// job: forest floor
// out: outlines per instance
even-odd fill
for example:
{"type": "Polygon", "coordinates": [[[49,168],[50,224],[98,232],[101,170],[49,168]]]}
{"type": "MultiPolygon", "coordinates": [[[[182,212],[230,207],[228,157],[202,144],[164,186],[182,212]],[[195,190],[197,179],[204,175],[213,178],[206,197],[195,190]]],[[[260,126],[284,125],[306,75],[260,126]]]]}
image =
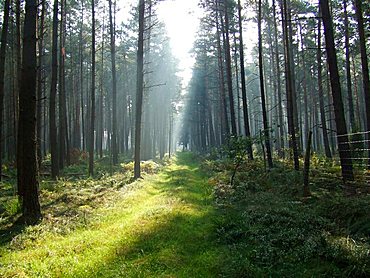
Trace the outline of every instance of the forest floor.
{"type": "MultiPolygon", "coordinates": [[[[76,175],[78,169],[68,169],[71,178],[60,179],[56,184],[47,179],[41,183],[41,196],[44,218],[40,224],[28,227],[12,225],[17,214],[14,199],[8,199],[0,209],[0,277],[370,277],[370,195],[348,198],[331,189],[329,183],[335,183],[334,179],[324,181],[314,180],[311,198],[303,198],[299,192],[301,188],[301,176],[288,168],[279,164],[273,171],[265,172],[262,161],[250,162],[241,165],[233,185],[229,183],[232,166],[228,161],[201,159],[190,153],[181,153],[167,164],[158,168],[155,163],[145,164],[143,179],[134,182],[130,180],[132,164],[123,164],[112,170],[113,175],[101,175],[94,180],[76,175]]],[[[3,187],[0,196],[5,196],[4,192],[11,192],[10,188],[3,187]]]]}
{"type": "MultiPolygon", "coordinates": [[[[124,186],[119,190],[106,192],[100,190],[100,200],[85,200],[78,205],[72,196],[62,195],[63,202],[57,210],[62,213],[62,205],[66,206],[64,214],[73,214],[74,206],[83,206],[86,212],[85,223],[73,224],[73,220],[55,215],[55,210],[46,215],[42,223],[36,226],[27,228],[15,236],[13,231],[12,240],[3,232],[0,253],[0,277],[215,277],[219,271],[224,247],[215,243],[215,210],[213,205],[212,190],[205,177],[199,170],[197,164],[191,161],[191,156],[185,155],[179,157],[157,174],[144,176],[144,179],[124,186]]],[[[84,190],[79,187],[74,190],[84,190]]],[[[56,194],[51,191],[47,194],[56,194]]]]}

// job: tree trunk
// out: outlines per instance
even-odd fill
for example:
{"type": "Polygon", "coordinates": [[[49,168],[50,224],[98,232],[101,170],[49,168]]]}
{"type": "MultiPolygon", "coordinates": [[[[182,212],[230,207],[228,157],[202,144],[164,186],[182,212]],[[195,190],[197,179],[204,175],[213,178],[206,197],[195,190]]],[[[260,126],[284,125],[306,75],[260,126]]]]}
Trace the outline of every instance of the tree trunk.
{"type": "Polygon", "coordinates": [[[342,174],[344,181],[352,181],[354,178],[350,147],[345,118],[339,74],[334,39],[334,35],[328,0],[320,0],[320,4],[324,26],[327,55],[328,64],[329,66],[331,89],[332,93],[334,110],[337,133],[338,146],[342,170],[342,174]]]}
{"type": "Polygon", "coordinates": [[[41,218],[41,213],[38,194],[38,182],[37,178],[38,174],[36,147],[36,72],[37,68],[36,49],[36,36],[37,6],[36,0],[26,0],[26,11],[24,25],[23,52],[23,62],[21,80],[21,88],[19,97],[20,107],[18,138],[20,148],[17,153],[19,166],[18,167],[21,171],[18,172],[18,180],[21,185],[22,215],[24,222],[28,224],[33,224],[41,218]]]}
{"type": "Polygon", "coordinates": [[[225,93],[224,70],[222,54],[221,43],[220,34],[219,21],[219,17],[220,17],[218,9],[219,9],[218,2],[217,0],[216,5],[216,32],[217,40],[218,62],[218,67],[219,77],[220,87],[219,85],[220,101],[221,133],[221,142],[223,145],[226,141],[226,136],[230,133],[227,114],[226,98],[225,93]]]}
{"type": "Polygon", "coordinates": [[[236,120],[235,113],[234,101],[233,92],[232,78],[231,61],[230,47],[229,32],[229,20],[227,0],[224,1],[225,24],[224,28],[225,36],[225,47],[226,69],[226,73],[228,90],[229,102],[230,110],[231,132],[232,135],[236,136],[237,134],[236,120]]]}
{"type": "Polygon", "coordinates": [[[65,50],[64,46],[65,38],[64,40],[65,34],[65,30],[64,26],[65,18],[65,0],[61,0],[61,6],[59,32],[60,32],[59,43],[59,88],[59,107],[58,105],[59,111],[59,142],[58,140],[59,146],[59,168],[63,170],[66,157],[66,134],[67,128],[65,124],[66,113],[65,92],[65,71],[64,67],[65,61],[65,50]]]}
{"type": "MultiPolygon", "coordinates": [[[[246,92],[245,70],[244,59],[244,51],[243,36],[242,19],[241,12],[242,8],[241,5],[240,0],[238,0],[238,16],[239,34],[239,38],[240,66],[241,77],[242,93],[243,112],[244,122],[244,128],[247,139],[251,137],[250,131],[249,120],[248,106],[246,92]]],[[[249,159],[253,160],[253,156],[252,143],[249,143],[247,149],[248,147],[247,151],[249,159]]]]}
{"type": "Polygon", "coordinates": [[[317,48],[318,46],[317,53],[317,77],[318,87],[319,103],[320,109],[321,123],[322,131],[324,146],[325,154],[327,158],[332,158],[329,142],[328,138],[327,127],[325,110],[324,99],[323,89],[322,82],[323,82],[322,77],[322,67],[321,54],[322,56],[321,47],[321,21],[319,18],[318,23],[318,35],[317,48]]]}
{"type": "Polygon", "coordinates": [[[109,11],[110,33],[110,49],[111,53],[112,75],[112,104],[113,106],[112,111],[113,115],[112,136],[112,147],[113,163],[115,166],[118,162],[117,136],[117,95],[116,66],[116,62],[115,39],[115,27],[113,24],[112,0],[109,0],[109,11]]]}
{"type": "Polygon", "coordinates": [[[370,170],[370,88],[369,73],[368,60],[366,48],[366,39],[365,35],[364,22],[362,8],[362,0],[355,0],[356,15],[358,24],[358,28],[360,40],[361,64],[362,62],[363,85],[363,91],[365,100],[366,114],[366,126],[367,138],[368,160],[367,165],[370,170]]]}
{"type": "Polygon", "coordinates": [[[289,38],[287,20],[288,22],[287,1],[285,0],[283,2],[282,14],[283,20],[283,30],[285,46],[285,56],[286,78],[287,102],[287,109],[288,129],[290,137],[290,147],[293,152],[293,158],[294,166],[295,170],[299,171],[299,163],[296,136],[294,120],[294,115],[293,92],[293,81],[292,79],[290,45],[289,38]]]}
{"type": "Polygon", "coordinates": [[[91,69],[91,98],[90,119],[90,123],[89,132],[90,130],[89,139],[89,175],[93,177],[94,171],[94,139],[95,117],[95,66],[96,68],[95,59],[96,54],[95,45],[95,0],[92,0],[91,4],[92,12],[92,41],[91,60],[92,58],[91,64],[92,68],[91,69]]]}
{"type": "Polygon", "coordinates": [[[45,19],[46,5],[45,1],[42,1],[41,6],[41,13],[39,33],[38,47],[39,55],[38,59],[37,84],[37,117],[36,115],[37,121],[37,150],[38,164],[39,168],[41,167],[42,157],[42,146],[41,142],[42,142],[41,138],[42,134],[42,105],[43,101],[42,100],[43,90],[44,76],[43,71],[44,71],[43,67],[44,45],[44,25],[45,19]]]}
{"type": "Polygon", "coordinates": [[[281,157],[284,157],[284,119],[282,103],[281,81],[280,59],[279,56],[278,37],[278,33],[276,11],[276,4],[275,0],[273,0],[273,13],[274,29],[274,33],[275,55],[276,70],[277,86],[278,114],[279,136],[280,140],[279,143],[280,153],[281,157]]]}
{"type": "Polygon", "coordinates": [[[50,136],[50,141],[51,163],[51,175],[54,180],[59,176],[59,170],[58,147],[57,137],[56,114],[56,105],[57,83],[57,72],[58,68],[57,53],[58,26],[58,0],[54,0],[53,23],[52,46],[52,61],[51,84],[49,106],[49,114],[50,136]]]}
{"type": "Polygon", "coordinates": [[[312,194],[310,194],[309,183],[309,175],[310,163],[311,149],[312,135],[312,131],[309,131],[308,136],[306,150],[304,164],[304,178],[303,195],[304,197],[308,197],[312,194]]]}
{"type": "Polygon", "coordinates": [[[258,41],[259,63],[259,73],[260,87],[263,117],[264,137],[266,148],[268,167],[271,168],[273,167],[272,155],[271,151],[270,136],[266,107],[266,101],[264,83],[263,61],[262,44],[262,30],[261,26],[262,22],[262,0],[259,0],[258,5],[259,6],[258,13],[258,41]]]}
{"type": "Polygon", "coordinates": [[[345,20],[344,18],[345,38],[345,46],[346,66],[345,64],[346,69],[347,89],[348,101],[349,115],[351,128],[352,132],[357,130],[355,118],[354,113],[354,106],[353,101],[352,86],[350,64],[350,48],[349,50],[350,45],[349,28],[349,24],[347,8],[347,0],[343,0],[344,8],[344,12],[345,20]]]}
{"type": "MultiPolygon", "coordinates": [[[[8,33],[9,13],[10,0],[5,0],[4,7],[4,14],[2,28],[1,36],[0,57],[0,139],[2,139],[4,126],[3,123],[4,97],[4,86],[5,64],[6,57],[7,37],[8,33]]],[[[0,144],[0,179],[1,181],[2,171],[2,148],[0,144]]]]}
{"type": "Polygon", "coordinates": [[[143,69],[144,65],[143,61],[144,51],[144,28],[145,0],[139,0],[139,32],[138,39],[137,62],[137,68],[136,101],[136,109],[135,132],[135,148],[134,161],[135,159],[134,168],[134,178],[136,179],[140,178],[141,174],[140,163],[140,156],[141,134],[142,107],[143,105],[143,91],[144,83],[143,85],[144,74],[143,69]]]}

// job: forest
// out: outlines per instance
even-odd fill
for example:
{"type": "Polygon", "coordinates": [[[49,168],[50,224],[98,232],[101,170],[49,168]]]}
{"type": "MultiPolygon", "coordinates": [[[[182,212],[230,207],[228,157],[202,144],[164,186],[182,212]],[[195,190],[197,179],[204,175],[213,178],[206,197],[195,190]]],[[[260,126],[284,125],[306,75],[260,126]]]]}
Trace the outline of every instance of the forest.
{"type": "Polygon", "coordinates": [[[0,277],[370,277],[370,83],[369,79],[370,27],[370,1],[364,0],[82,0],[2,0],[0,8],[0,277]]]}

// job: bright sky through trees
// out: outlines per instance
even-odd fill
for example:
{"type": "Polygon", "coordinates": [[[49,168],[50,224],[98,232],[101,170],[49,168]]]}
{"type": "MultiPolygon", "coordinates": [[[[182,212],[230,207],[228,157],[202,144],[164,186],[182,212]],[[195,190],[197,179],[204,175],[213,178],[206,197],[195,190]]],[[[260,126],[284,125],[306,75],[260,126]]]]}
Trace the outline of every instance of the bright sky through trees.
{"type": "MultiPolygon", "coordinates": [[[[198,6],[198,0],[167,0],[160,3],[157,7],[157,12],[159,19],[165,23],[169,38],[170,38],[170,44],[174,55],[179,59],[180,65],[179,64],[180,69],[179,76],[183,78],[183,84],[186,86],[191,77],[194,60],[190,52],[197,32],[201,10],[198,6]]],[[[138,1],[136,0],[131,0],[127,1],[117,1],[120,8],[117,21],[124,21],[128,20],[129,12],[132,6],[137,5],[138,1]]]]}
{"type": "MultiPolygon", "coordinates": [[[[159,19],[165,23],[173,53],[179,60],[180,64],[179,66],[181,71],[177,74],[183,78],[183,85],[186,87],[192,75],[192,67],[194,63],[194,59],[190,53],[196,36],[199,24],[199,19],[202,15],[202,10],[198,5],[199,0],[163,0],[157,7],[157,12],[159,19]]],[[[253,22],[249,21],[244,23],[244,46],[246,50],[246,60],[250,62],[251,58],[250,54],[252,49],[255,44],[257,35],[256,30],[257,26],[253,22]]],[[[136,6],[138,2],[137,0],[122,1],[118,0],[118,4],[120,8],[117,21],[126,21],[129,16],[129,11],[132,6],[136,6]]],[[[244,13],[247,13],[247,17],[253,16],[253,13],[244,10],[244,13]]]]}

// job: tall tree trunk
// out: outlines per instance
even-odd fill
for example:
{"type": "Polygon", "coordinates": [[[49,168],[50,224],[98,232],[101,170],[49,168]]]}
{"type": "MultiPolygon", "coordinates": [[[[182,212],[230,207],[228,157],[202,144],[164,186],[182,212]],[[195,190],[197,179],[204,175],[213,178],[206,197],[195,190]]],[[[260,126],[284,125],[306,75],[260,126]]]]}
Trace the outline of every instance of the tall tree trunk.
{"type": "Polygon", "coordinates": [[[273,166],[272,155],[271,151],[270,136],[266,106],[266,100],[264,84],[263,60],[262,43],[262,27],[261,29],[262,21],[262,0],[259,0],[258,5],[258,41],[259,63],[259,73],[260,87],[262,107],[264,134],[264,138],[266,147],[268,166],[270,168],[274,167],[273,166]]]}
{"type": "Polygon", "coordinates": [[[326,116],[325,111],[324,98],[322,82],[323,82],[322,77],[322,64],[321,57],[322,53],[321,48],[321,19],[319,19],[318,22],[318,33],[317,48],[318,46],[317,53],[317,71],[318,69],[317,76],[318,87],[319,103],[320,109],[321,123],[322,131],[324,146],[325,154],[327,158],[332,158],[331,152],[329,144],[327,129],[326,116]]]}
{"type": "Polygon", "coordinates": [[[36,37],[37,5],[36,0],[26,0],[26,11],[24,25],[23,52],[23,63],[21,81],[21,88],[19,97],[20,107],[18,138],[20,148],[17,153],[19,166],[18,179],[22,189],[21,193],[22,205],[22,216],[26,224],[32,224],[41,218],[41,212],[38,195],[38,173],[36,147],[36,72],[37,68],[36,49],[36,37]]]}
{"type": "Polygon", "coordinates": [[[51,84],[49,106],[49,114],[50,136],[50,140],[51,162],[51,175],[54,180],[59,175],[59,169],[58,148],[57,137],[56,114],[56,105],[57,83],[57,72],[58,68],[57,53],[58,28],[58,0],[54,0],[53,23],[52,46],[52,61],[51,84]]]}
{"type": "Polygon", "coordinates": [[[338,146],[341,164],[343,180],[350,181],[354,179],[350,147],[345,118],[339,74],[334,39],[334,35],[332,21],[330,13],[328,0],[320,0],[320,4],[324,26],[327,55],[329,67],[331,88],[332,93],[334,110],[337,133],[338,146]]]}
{"type": "MultiPolygon", "coordinates": [[[[244,51],[243,36],[242,17],[241,13],[242,7],[240,1],[241,0],[238,0],[238,17],[239,37],[239,41],[240,63],[240,70],[241,76],[242,94],[243,111],[244,123],[244,128],[246,136],[249,140],[251,136],[250,131],[249,120],[248,105],[246,93],[245,69],[244,60],[244,51]]],[[[252,143],[249,143],[247,149],[249,159],[253,160],[253,156],[252,143]]]]}
{"type": "MultiPolygon", "coordinates": [[[[2,28],[1,36],[0,57],[0,139],[2,139],[4,126],[3,124],[4,96],[4,84],[5,66],[6,54],[7,40],[9,20],[10,1],[9,0],[5,0],[4,5],[4,12],[2,28]]],[[[0,147],[0,181],[2,177],[2,156],[3,156],[1,144],[0,147]]]]}
{"type": "Polygon", "coordinates": [[[287,101],[287,109],[288,129],[290,137],[290,148],[292,149],[294,166],[295,170],[299,171],[299,164],[297,144],[295,127],[294,120],[294,115],[293,92],[293,81],[292,79],[290,46],[287,20],[288,22],[287,0],[283,0],[282,16],[283,18],[283,29],[285,48],[285,57],[286,79],[287,101]]]}
{"type": "Polygon", "coordinates": [[[301,142],[302,134],[300,133],[299,118],[299,112],[297,100],[296,72],[295,67],[294,58],[293,35],[292,21],[291,12],[291,0],[284,0],[285,9],[286,15],[286,20],[285,22],[287,26],[286,30],[288,35],[287,46],[289,49],[288,53],[290,55],[288,60],[290,64],[289,63],[290,71],[291,93],[292,110],[296,143],[298,153],[301,153],[302,149],[301,142]]]}
{"type": "Polygon", "coordinates": [[[279,143],[279,149],[280,147],[279,153],[283,158],[284,156],[284,119],[282,103],[281,81],[280,59],[279,56],[278,37],[278,33],[276,11],[276,2],[277,1],[273,0],[273,10],[274,32],[275,55],[276,70],[277,86],[278,115],[279,135],[280,140],[279,143]]]}
{"type": "Polygon", "coordinates": [[[116,62],[115,39],[115,27],[113,24],[112,0],[109,0],[109,11],[110,33],[110,49],[111,53],[112,75],[112,104],[113,106],[112,111],[113,115],[112,136],[112,147],[113,163],[115,166],[118,162],[118,158],[117,137],[117,95],[116,66],[116,62]]]}
{"type": "Polygon", "coordinates": [[[84,67],[83,65],[84,61],[83,46],[84,42],[83,35],[84,13],[84,9],[83,4],[84,6],[84,1],[82,0],[81,3],[82,6],[81,11],[81,22],[79,35],[79,39],[80,71],[80,95],[81,115],[81,120],[82,128],[81,126],[82,136],[82,148],[85,152],[86,148],[86,138],[85,129],[86,125],[85,120],[84,89],[84,67]]]}
{"type": "Polygon", "coordinates": [[[219,87],[220,101],[221,133],[221,142],[223,145],[226,141],[226,136],[230,133],[227,114],[226,98],[225,93],[224,69],[223,62],[221,45],[220,32],[219,21],[220,15],[218,9],[219,11],[219,5],[217,0],[216,2],[216,32],[217,40],[218,62],[218,66],[219,80],[220,84],[219,87]]]}
{"type": "MultiPolygon", "coordinates": [[[[302,32],[302,25],[299,21],[298,26],[299,24],[299,31],[300,37],[299,39],[301,43],[302,61],[303,80],[302,81],[304,105],[303,109],[301,106],[299,110],[302,114],[302,110],[305,110],[304,111],[304,129],[302,123],[301,124],[301,130],[305,130],[304,131],[304,135],[309,134],[309,130],[312,128],[309,126],[308,113],[308,98],[307,85],[308,81],[307,81],[306,60],[305,49],[304,42],[304,38],[302,32]]],[[[302,120],[302,115],[300,115],[298,119],[302,120]]],[[[303,141],[304,137],[305,136],[300,136],[302,140],[303,141]]],[[[301,145],[303,146],[303,142],[302,143],[301,145]]]]}
{"type": "Polygon", "coordinates": [[[96,54],[95,37],[95,0],[92,0],[91,4],[92,12],[92,35],[91,66],[91,105],[90,112],[89,143],[89,175],[93,177],[94,171],[94,140],[95,118],[95,70],[96,66],[95,59],[96,54]]]}
{"type": "Polygon", "coordinates": [[[41,140],[42,132],[42,123],[43,125],[42,116],[42,104],[44,76],[43,71],[44,71],[43,67],[44,45],[44,27],[46,7],[46,2],[42,0],[41,7],[41,14],[39,31],[38,48],[39,54],[38,61],[37,82],[38,80],[37,91],[37,117],[36,115],[37,121],[37,150],[38,164],[39,168],[41,167],[42,157],[42,143],[41,145],[42,139],[41,140]]]}
{"type": "Polygon", "coordinates": [[[226,69],[226,73],[228,90],[229,102],[230,110],[231,132],[232,135],[236,136],[237,134],[236,120],[235,113],[234,101],[233,92],[232,78],[231,59],[230,46],[229,31],[230,27],[229,23],[228,6],[228,0],[224,0],[224,8],[225,24],[224,28],[225,36],[225,49],[226,69]]]}
{"type": "Polygon", "coordinates": [[[58,105],[59,111],[59,139],[58,143],[59,147],[59,168],[63,170],[66,156],[66,135],[65,116],[66,118],[65,103],[65,68],[64,70],[65,59],[64,50],[65,52],[64,43],[65,31],[64,27],[65,15],[65,0],[61,0],[60,4],[61,8],[59,26],[59,30],[60,34],[59,39],[59,87],[58,85],[59,93],[59,107],[58,105]]]}
{"type": "Polygon", "coordinates": [[[144,51],[144,26],[145,4],[145,0],[139,0],[139,33],[138,38],[137,61],[137,68],[136,101],[136,108],[135,131],[135,146],[134,161],[135,159],[134,168],[134,178],[136,179],[140,178],[141,174],[140,163],[140,156],[141,134],[142,107],[143,105],[143,91],[144,83],[143,85],[144,74],[143,69],[144,65],[143,61],[144,51]]]}
{"type": "Polygon", "coordinates": [[[345,43],[346,69],[347,89],[349,113],[350,123],[352,131],[356,131],[357,128],[355,119],[354,110],[353,98],[352,89],[351,72],[350,67],[351,69],[350,60],[350,48],[349,50],[350,45],[349,28],[349,24],[347,8],[347,0],[343,0],[344,8],[344,12],[345,20],[344,18],[345,38],[345,43]]]}
{"type": "Polygon", "coordinates": [[[362,8],[362,0],[355,0],[356,15],[358,24],[358,28],[360,40],[361,64],[362,62],[363,85],[363,91],[365,100],[366,114],[366,126],[367,138],[368,160],[368,169],[370,169],[370,88],[369,73],[368,60],[366,48],[366,39],[365,35],[364,22],[362,8]]]}

